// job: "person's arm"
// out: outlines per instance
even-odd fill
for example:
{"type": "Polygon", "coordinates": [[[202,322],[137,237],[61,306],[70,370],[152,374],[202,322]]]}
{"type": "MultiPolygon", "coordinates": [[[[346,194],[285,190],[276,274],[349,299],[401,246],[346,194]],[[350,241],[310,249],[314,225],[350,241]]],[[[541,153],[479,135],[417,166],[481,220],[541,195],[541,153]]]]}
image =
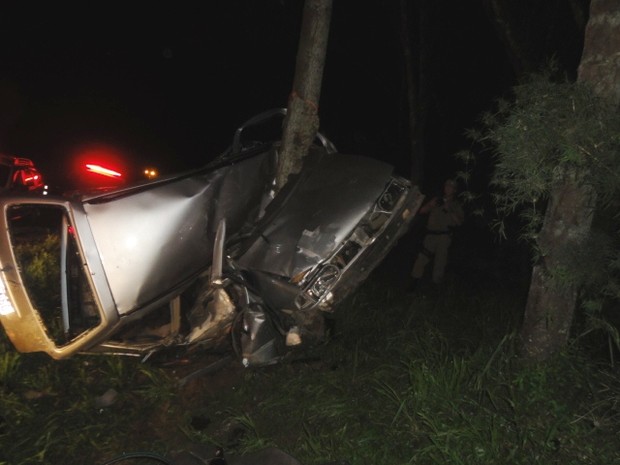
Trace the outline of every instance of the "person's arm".
{"type": "Polygon", "coordinates": [[[432,199],[425,204],[419,209],[419,213],[421,214],[425,214],[429,213],[432,209],[436,207],[438,203],[438,199],[437,197],[433,197],[432,199]]]}
{"type": "Polygon", "coordinates": [[[459,202],[454,200],[452,200],[444,207],[446,212],[449,216],[454,226],[458,226],[462,224],[464,220],[464,212],[459,202]]]}

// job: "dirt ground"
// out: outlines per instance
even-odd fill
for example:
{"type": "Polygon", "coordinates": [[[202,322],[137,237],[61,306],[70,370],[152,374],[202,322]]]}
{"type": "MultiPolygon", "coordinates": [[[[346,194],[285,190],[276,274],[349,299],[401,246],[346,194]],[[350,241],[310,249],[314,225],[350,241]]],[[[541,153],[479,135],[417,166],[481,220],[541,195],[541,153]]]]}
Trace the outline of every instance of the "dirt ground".
{"type": "Polygon", "coordinates": [[[216,400],[226,396],[239,387],[248,371],[232,354],[221,353],[217,354],[202,354],[189,357],[176,358],[168,361],[156,361],[152,364],[163,369],[176,386],[173,397],[159,406],[146,421],[143,431],[151,435],[155,441],[165,444],[175,465],[191,465],[204,463],[196,458],[211,459],[216,456],[217,448],[211,444],[206,444],[193,440],[186,433],[187,427],[198,435],[205,434],[220,440],[225,444],[233,447],[244,432],[238,425],[218,423],[217,416],[212,407],[216,400]]]}
{"type": "MultiPolygon", "coordinates": [[[[231,412],[241,412],[252,418],[252,409],[258,405],[252,399],[268,397],[272,392],[260,393],[261,388],[267,390],[272,376],[295,376],[296,371],[308,369],[317,370],[329,369],[317,358],[303,358],[293,363],[283,363],[265,367],[245,368],[232,353],[225,352],[216,354],[208,353],[190,357],[181,357],[158,364],[177,385],[173,398],[163,404],[148,418],[145,430],[152,432],[154,440],[166,445],[174,465],[204,465],[197,457],[203,459],[214,459],[217,449],[213,442],[223,447],[228,465],[268,465],[300,465],[295,459],[278,450],[266,449],[259,455],[251,458],[250,462],[243,461],[250,456],[241,456],[238,448],[241,441],[248,433],[247,425],[232,418],[231,412]],[[237,395],[246,388],[250,382],[252,396],[237,395]],[[261,382],[262,375],[266,375],[265,383],[261,382]]],[[[282,432],[282,438],[286,441],[286,432],[282,432]]],[[[292,444],[297,438],[291,438],[292,444]]]]}

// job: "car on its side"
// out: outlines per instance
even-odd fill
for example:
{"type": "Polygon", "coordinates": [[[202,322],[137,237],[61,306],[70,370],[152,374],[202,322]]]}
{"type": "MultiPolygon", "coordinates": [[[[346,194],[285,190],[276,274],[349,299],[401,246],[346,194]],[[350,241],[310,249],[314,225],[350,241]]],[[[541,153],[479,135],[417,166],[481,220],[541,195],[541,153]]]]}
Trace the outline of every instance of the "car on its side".
{"type": "Polygon", "coordinates": [[[145,355],[169,347],[212,349],[228,345],[247,367],[274,363],[299,348],[321,342],[325,330],[324,319],[372,271],[406,230],[424,198],[412,183],[395,175],[390,165],[371,158],[340,154],[322,134],[305,158],[301,172],[276,193],[273,188],[280,143],[241,142],[244,129],[263,121],[257,117],[238,129],[231,148],[201,169],[107,192],[67,197],[28,197],[13,195],[0,199],[0,320],[13,345],[21,352],[41,351],[58,360],[79,352],[145,355]]]}
{"type": "Polygon", "coordinates": [[[44,192],[45,186],[42,175],[35,166],[32,160],[26,158],[0,154],[0,193],[20,193],[33,192],[40,193],[44,192]]]}

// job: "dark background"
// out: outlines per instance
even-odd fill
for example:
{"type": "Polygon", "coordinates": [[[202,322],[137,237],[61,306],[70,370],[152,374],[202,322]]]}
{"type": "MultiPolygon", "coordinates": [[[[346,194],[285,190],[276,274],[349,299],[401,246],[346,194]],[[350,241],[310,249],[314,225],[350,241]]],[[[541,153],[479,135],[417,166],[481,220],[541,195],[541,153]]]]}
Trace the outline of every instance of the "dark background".
{"type": "MultiPolygon", "coordinates": [[[[18,11],[5,10],[0,20],[0,152],[32,158],[49,179],[75,172],[78,161],[100,157],[126,172],[140,172],[144,166],[155,166],[165,173],[201,166],[227,147],[237,126],[251,116],[271,108],[285,106],[292,83],[303,1],[210,1],[198,6],[147,6],[129,9],[104,2],[65,10],[29,8],[18,11]]],[[[394,164],[401,174],[409,175],[406,93],[398,1],[372,0],[364,2],[335,0],[320,107],[321,129],[341,151],[371,156],[394,164]]],[[[429,2],[424,19],[428,108],[426,185],[452,174],[459,168],[452,154],[470,145],[463,135],[483,112],[492,109],[494,100],[506,94],[516,81],[516,71],[481,1],[445,1],[429,2]]],[[[570,31],[560,30],[555,33],[557,47],[575,67],[581,50],[579,39],[570,31]]],[[[558,10],[550,10],[534,24],[524,22],[523,28],[535,43],[543,32],[548,35],[550,24],[558,23],[558,10]]],[[[538,2],[524,1],[520,12],[527,15],[538,2]]],[[[412,18],[411,35],[415,47],[417,18],[412,18]]]]}

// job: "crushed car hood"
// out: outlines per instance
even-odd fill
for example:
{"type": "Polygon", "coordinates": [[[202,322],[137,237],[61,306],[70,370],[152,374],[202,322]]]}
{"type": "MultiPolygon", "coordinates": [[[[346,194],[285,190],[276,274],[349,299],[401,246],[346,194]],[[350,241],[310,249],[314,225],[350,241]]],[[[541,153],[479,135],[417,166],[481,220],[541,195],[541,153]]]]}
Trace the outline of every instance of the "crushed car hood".
{"type": "Polygon", "coordinates": [[[238,261],[242,267],[291,278],[320,263],[336,249],[371,207],[384,190],[392,172],[392,166],[370,158],[349,156],[341,154],[334,156],[313,153],[306,158],[300,179],[294,180],[271,205],[250,245],[238,261]],[[343,171],[347,173],[346,179],[342,175],[343,171]]]}

